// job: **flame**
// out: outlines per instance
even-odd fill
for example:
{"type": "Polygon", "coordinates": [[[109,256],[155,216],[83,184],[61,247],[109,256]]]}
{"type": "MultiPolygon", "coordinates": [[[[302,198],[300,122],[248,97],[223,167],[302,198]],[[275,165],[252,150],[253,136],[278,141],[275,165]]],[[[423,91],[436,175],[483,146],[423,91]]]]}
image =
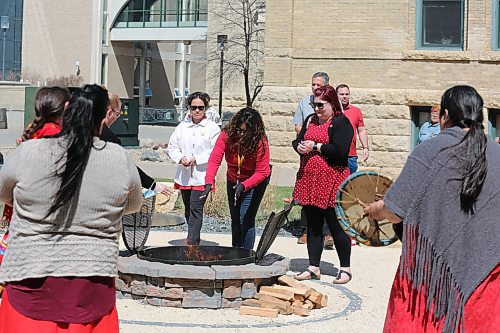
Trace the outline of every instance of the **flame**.
{"type": "Polygon", "coordinates": [[[194,245],[188,244],[186,242],[186,248],[185,252],[186,260],[189,261],[214,261],[219,260],[221,259],[223,255],[221,254],[217,254],[219,255],[213,254],[205,253],[201,250],[200,249],[198,245],[194,245]]]}

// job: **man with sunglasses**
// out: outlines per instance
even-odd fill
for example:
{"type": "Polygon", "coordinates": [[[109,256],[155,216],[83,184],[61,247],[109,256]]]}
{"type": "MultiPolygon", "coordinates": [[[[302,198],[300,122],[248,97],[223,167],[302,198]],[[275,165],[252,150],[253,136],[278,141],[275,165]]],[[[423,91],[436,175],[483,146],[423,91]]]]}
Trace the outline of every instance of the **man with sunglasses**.
{"type": "MultiPolygon", "coordinates": [[[[301,99],[297,107],[293,120],[294,127],[297,134],[299,133],[307,116],[314,113],[313,102],[314,99],[312,94],[311,94],[301,99]]],[[[329,84],[329,75],[325,72],[317,72],[313,74],[311,82],[311,88],[312,92],[318,88],[323,86],[329,84]]],[[[302,211],[301,221],[302,233],[297,242],[299,244],[307,244],[307,235],[306,231],[307,227],[307,221],[302,211]]],[[[325,249],[333,249],[333,239],[327,226],[325,222],[324,235],[325,235],[324,244],[325,249]]]]}
{"type": "Polygon", "coordinates": [[[363,148],[363,161],[367,160],[369,156],[368,141],[368,135],[364,124],[363,117],[360,109],[350,104],[350,88],[345,84],[339,84],[336,88],[339,100],[343,108],[345,116],[348,118],[355,132],[351,145],[348,161],[348,167],[351,173],[351,174],[357,171],[358,167],[356,145],[356,131],[363,148]]]}

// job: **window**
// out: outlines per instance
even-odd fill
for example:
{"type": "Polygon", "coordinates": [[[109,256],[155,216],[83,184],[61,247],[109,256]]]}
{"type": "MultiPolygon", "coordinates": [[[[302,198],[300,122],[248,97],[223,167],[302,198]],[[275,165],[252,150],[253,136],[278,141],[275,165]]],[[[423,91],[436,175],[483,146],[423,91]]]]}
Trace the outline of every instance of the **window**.
{"type": "Polygon", "coordinates": [[[417,0],[417,22],[416,26],[417,30],[417,48],[428,49],[434,49],[438,48],[463,50],[464,23],[464,0],[417,0]]]}
{"type": "Polygon", "coordinates": [[[190,90],[190,61],[186,61],[185,63],[185,67],[184,84],[184,89],[190,90]]]}
{"type": "Polygon", "coordinates": [[[137,57],[135,58],[134,59],[134,80],[133,97],[139,98],[140,96],[141,75],[141,58],[137,57]]]}
{"type": "Polygon", "coordinates": [[[489,109],[488,112],[488,132],[490,135],[495,141],[500,143],[500,109],[489,109]]]}
{"type": "Polygon", "coordinates": [[[493,34],[492,32],[493,40],[493,49],[496,50],[500,50],[500,0],[494,0],[493,21],[493,34]]]}
{"type": "Polygon", "coordinates": [[[108,17],[107,4],[107,0],[104,0],[103,3],[102,31],[101,37],[101,41],[102,45],[108,45],[108,17]]]}
{"type": "Polygon", "coordinates": [[[421,126],[430,119],[430,114],[431,106],[412,106],[411,109],[412,132],[411,135],[411,149],[413,149],[417,144],[418,137],[421,126]]]}
{"type": "Polygon", "coordinates": [[[108,55],[106,54],[102,54],[101,61],[101,84],[106,85],[107,85],[107,61],[108,55]]]}

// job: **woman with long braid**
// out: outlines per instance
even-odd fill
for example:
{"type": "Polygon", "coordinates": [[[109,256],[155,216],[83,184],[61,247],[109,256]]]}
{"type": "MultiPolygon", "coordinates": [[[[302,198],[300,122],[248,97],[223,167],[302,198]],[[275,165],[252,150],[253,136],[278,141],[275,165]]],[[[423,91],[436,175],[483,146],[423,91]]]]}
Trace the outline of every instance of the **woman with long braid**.
{"type": "Polygon", "coordinates": [[[6,162],[0,172],[0,200],[13,205],[14,211],[11,223],[9,243],[0,272],[0,280],[6,282],[6,287],[0,308],[0,333],[43,332],[118,332],[118,318],[116,310],[114,278],[117,274],[118,242],[121,230],[121,218],[124,213],[131,213],[139,210],[143,199],[139,176],[134,163],[122,147],[99,139],[109,101],[106,90],[96,85],[87,85],[73,92],[63,116],[62,132],[54,137],[24,142],[6,158],[6,162]]]}
{"type": "Polygon", "coordinates": [[[500,147],[483,130],[483,100],[474,88],[467,86],[456,86],[447,90],[442,97],[439,116],[441,133],[417,146],[410,155],[401,173],[384,198],[365,209],[371,218],[378,220],[386,218],[394,223],[404,223],[403,250],[398,271],[394,280],[386,316],[384,332],[493,332],[498,330],[500,307],[500,269],[499,264],[500,242],[500,224],[498,220],[500,205],[500,147]]]}
{"type": "MultiPolygon", "coordinates": [[[[18,143],[32,139],[36,139],[50,136],[58,134],[61,130],[62,116],[64,110],[67,105],[70,95],[69,91],[65,88],[56,86],[52,87],[43,87],[38,90],[35,96],[35,118],[24,131],[22,136],[18,139],[18,143]]],[[[11,220],[13,211],[11,206],[6,204],[2,216],[2,221],[9,224],[11,220]]],[[[9,232],[7,231],[0,242],[0,264],[1,264],[7,245],[9,232]]],[[[4,288],[0,285],[0,292],[4,288]]]]}

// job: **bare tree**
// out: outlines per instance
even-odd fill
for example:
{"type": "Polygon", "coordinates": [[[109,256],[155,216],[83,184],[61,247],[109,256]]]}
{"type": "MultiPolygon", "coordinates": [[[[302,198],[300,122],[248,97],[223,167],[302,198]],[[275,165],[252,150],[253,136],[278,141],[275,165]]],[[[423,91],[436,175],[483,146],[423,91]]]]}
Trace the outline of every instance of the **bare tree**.
{"type": "MultiPolygon", "coordinates": [[[[262,65],[263,51],[264,23],[263,25],[264,0],[219,0],[213,11],[214,19],[214,27],[211,35],[215,37],[219,34],[224,34],[228,35],[227,51],[224,60],[224,78],[227,86],[243,78],[247,106],[251,107],[262,89],[263,85],[263,74],[262,65]]],[[[208,61],[215,61],[219,59],[219,54],[217,50],[212,50],[208,55],[208,61]]]]}

